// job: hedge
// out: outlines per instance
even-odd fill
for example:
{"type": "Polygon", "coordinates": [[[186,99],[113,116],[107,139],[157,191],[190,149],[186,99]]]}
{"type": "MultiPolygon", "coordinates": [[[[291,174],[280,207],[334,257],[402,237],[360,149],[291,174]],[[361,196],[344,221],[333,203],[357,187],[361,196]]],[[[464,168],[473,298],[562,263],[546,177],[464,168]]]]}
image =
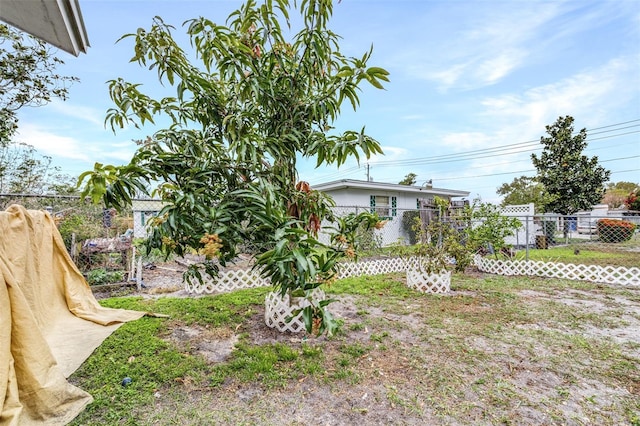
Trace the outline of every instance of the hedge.
{"type": "Polygon", "coordinates": [[[608,243],[617,243],[627,241],[631,238],[636,227],[633,223],[624,220],[606,219],[601,219],[597,221],[598,233],[601,241],[608,243]]]}

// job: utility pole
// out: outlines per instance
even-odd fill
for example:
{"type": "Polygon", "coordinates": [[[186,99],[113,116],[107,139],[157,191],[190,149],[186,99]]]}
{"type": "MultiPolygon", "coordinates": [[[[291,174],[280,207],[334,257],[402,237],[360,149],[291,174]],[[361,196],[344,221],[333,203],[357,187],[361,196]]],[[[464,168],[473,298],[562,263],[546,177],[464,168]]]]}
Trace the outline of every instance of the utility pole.
{"type": "Polygon", "coordinates": [[[370,165],[368,162],[366,165],[366,179],[368,183],[370,180],[370,165]]]}

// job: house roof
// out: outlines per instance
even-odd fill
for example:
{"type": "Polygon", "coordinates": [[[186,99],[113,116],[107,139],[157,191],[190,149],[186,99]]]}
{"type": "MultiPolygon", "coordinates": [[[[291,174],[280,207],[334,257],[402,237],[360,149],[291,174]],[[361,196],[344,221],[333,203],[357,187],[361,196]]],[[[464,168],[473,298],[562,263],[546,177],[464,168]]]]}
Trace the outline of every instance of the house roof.
{"type": "Polygon", "coordinates": [[[355,189],[380,190],[391,191],[403,193],[413,194],[417,196],[426,196],[433,195],[451,197],[468,197],[470,193],[466,191],[420,186],[413,186],[379,182],[344,179],[335,181],[313,185],[313,189],[324,192],[327,192],[352,188],[355,189]]]}
{"type": "Polygon", "coordinates": [[[78,0],[0,0],[0,20],[1,20],[75,56],[81,53],[86,53],[89,43],[78,0]]]}

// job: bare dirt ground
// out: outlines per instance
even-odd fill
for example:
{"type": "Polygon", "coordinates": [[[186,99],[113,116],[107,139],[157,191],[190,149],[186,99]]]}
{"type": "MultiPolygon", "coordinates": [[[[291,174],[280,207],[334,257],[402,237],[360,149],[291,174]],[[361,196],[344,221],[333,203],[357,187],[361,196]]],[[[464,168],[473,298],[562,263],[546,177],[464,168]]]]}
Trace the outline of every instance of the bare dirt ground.
{"type": "MultiPolygon", "coordinates": [[[[155,405],[139,412],[141,424],[163,424],[366,425],[404,424],[409,425],[640,425],[640,289],[590,285],[552,287],[544,284],[550,281],[531,279],[531,288],[498,294],[452,284],[452,292],[445,296],[419,296],[408,301],[389,298],[385,303],[360,295],[340,295],[330,309],[343,323],[342,332],[332,338],[314,338],[271,330],[264,325],[264,307],[257,307],[251,318],[236,329],[216,329],[200,326],[186,326],[178,321],[168,322],[167,339],[192,354],[202,355],[212,366],[229,360],[239,339],[251,345],[288,344],[301,352],[316,347],[324,354],[323,371],[306,372],[299,364],[289,367],[300,370],[295,379],[277,385],[265,385],[259,376],[252,384],[228,380],[218,386],[203,387],[186,379],[180,392],[158,390],[155,405]]],[[[173,262],[151,266],[145,270],[142,297],[189,297],[181,282],[182,266],[173,262]]],[[[389,278],[403,285],[401,275],[389,278]]],[[[493,279],[475,271],[477,278],[493,279]]]]}

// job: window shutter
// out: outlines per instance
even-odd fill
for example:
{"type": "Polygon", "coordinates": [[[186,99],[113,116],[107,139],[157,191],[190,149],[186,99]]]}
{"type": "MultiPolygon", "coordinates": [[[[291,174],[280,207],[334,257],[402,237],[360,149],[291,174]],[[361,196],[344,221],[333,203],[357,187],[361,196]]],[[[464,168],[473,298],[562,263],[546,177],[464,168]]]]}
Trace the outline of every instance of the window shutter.
{"type": "Polygon", "coordinates": [[[391,198],[391,208],[392,208],[391,212],[391,216],[395,217],[396,215],[397,217],[397,197],[393,196],[391,198]]]}
{"type": "Polygon", "coordinates": [[[375,201],[375,197],[374,195],[370,195],[370,213],[375,213],[375,207],[376,203],[375,201]]]}

